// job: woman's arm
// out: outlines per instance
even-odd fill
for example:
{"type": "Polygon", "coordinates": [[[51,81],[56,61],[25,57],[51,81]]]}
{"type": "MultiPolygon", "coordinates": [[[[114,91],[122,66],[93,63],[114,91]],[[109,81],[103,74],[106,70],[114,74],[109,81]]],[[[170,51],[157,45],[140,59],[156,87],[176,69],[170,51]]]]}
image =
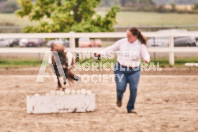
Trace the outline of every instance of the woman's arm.
{"type": "Polygon", "coordinates": [[[118,51],[120,47],[121,40],[119,40],[112,45],[108,47],[107,47],[98,54],[105,55],[109,52],[113,52],[111,51],[115,52],[113,51],[118,51]]]}
{"type": "Polygon", "coordinates": [[[108,47],[107,47],[104,49],[99,53],[94,54],[94,56],[99,58],[102,56],[100,55],[105,55],[111,52],[118,51],[120,47],[121,41],[122,40],[119,40],[112,45],[108,47]]]}
{"type": "Polygon", "coordinates": [[[145,45],[143,44],[141,44],[141,49],[140,54],[141,52],[141,57],[142,57],[144,62],[147,63],[151,62],[150,61],[150,54],[149,54],[147,49],[145,45]]]}

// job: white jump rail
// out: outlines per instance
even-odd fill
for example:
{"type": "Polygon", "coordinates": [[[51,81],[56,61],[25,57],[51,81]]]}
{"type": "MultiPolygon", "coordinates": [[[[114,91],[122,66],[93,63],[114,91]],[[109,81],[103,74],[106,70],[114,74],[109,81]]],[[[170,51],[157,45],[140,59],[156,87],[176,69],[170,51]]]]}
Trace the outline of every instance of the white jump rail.
{"type": "Polygon", "coordinates": [[[50,113],[57,113],[74,112],[91,112],[95,111],[96,106],[95,105],[95,94],[85,95],[79,95],[75,94],[77,95],[64,95],[44,96],[27,96],[27,113],[39,114],[50,113]]]}
{"type": "MultiPolygon", "coordinates": [[[[80,53],[80,52],[93,51],[100,51],[104,48],[76,48],[75,45],[75,38],[85,37],[96,38],[122,38],[126,37],[126,33],[124,32],[119,32],[91,33],[80,33],[70,32],[68,33],[10,33],[0,34],[0,38],[5,38],[3,39],[10,38],[69,38],[70,40],[70,48],[68,48],[68,50],[80,53]]],[[[169,54],[169,63],[170,65],[174,65],[174,53],[177,52],[197,52],[198,54],[198,47],[174,47],[174,37],[185,36],[193,36],[198,37],[198,31],[193,31],[182,33],[184,32],[178,32],[178,33],[169,31],[171,32],[160,33],[158,32],[143,32],[143,35],[146,37],[169,37],[169,47],[163,48],[158,47],[148,48],[148,51],[151,52],[168,52],[169,54]]],[[[41,53],[48,52],[49,50],[49,48],[0,48],[0,53],[41,53]]]]}

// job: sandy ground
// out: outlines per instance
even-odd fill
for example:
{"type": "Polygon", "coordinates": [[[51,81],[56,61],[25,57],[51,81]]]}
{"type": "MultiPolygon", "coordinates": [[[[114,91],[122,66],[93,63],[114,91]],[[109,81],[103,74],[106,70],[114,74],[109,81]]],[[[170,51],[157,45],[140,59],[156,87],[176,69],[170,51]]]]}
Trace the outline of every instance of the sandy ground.
{"type": "MultiPolygon", "coordinates": [[[[35,115],[26,113],[26,96],[35,94],[36,93],[43,94],[57,87],[52,77],[46,78],[44,83],[36,83],[36,76],[38,73],[38,68],[19,68],[17,69],[0,69],[0,131],[5,132],[9,131],[16,132],[16,131],[25,132],[29,131],[36,132],[44,132],[51,131],[55,132],[76,131],[81,131],[85,132],[92,131],[121,131],[132,132],[136,131],[141,132],[152,132],[156,131],[165,132],[181,132],[191,131],[193,132],[198,131],[198,74],[197,70],[182,71],[166,69],[163,73],[149,74],[143,72],[140,80],[136,105],[137,114],[127,114],[126,107],[129,95],[129,89],[126,90],[123,101],[123,105],[120,109],[116,105],[115,83],[109,77],[108,82],[95,83],[91,82],[85,83],[80,83],[68,88],[73,89],[79,89],[83,88],[91,90],[96,96],[96,108],[95,112],[85,113],[74,113],[52,114],[45,114],[35,115]]],[[[99,72],[103,74],[104,72],[99,72]]]]}

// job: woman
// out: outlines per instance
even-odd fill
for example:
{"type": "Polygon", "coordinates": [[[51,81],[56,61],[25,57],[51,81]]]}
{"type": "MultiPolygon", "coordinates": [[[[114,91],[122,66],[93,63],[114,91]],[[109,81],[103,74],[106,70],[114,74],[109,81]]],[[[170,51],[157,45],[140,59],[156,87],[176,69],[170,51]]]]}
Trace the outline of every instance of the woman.
{"type": "Polygon", "coordinates": [[[129,83],[130,89],[130,97],[127,105],[127,109],[128,113],[136,113],[134,110],[135,101],[136,99],[137,91],[140,75],[141,70],[140,66],[141,62],[141,57],[143,58],[143,62],[148,63],[150,62],[150,56],[146,48],[146,39],[138,29],[134,27],[127,29],[127,38],[122,39],[117,41],[116,43],[111,46],[106,48],[98,54],[96,54],[96,58],[101,56],[106,55],[110,52],[115,51],[119,51],[118,55],[117,56],[117,60],[116,64],[114,68],[115,80],[116,80],[117,96],[117,106],[120,107],[122,106],[122,102],[123,94],[124,93],[126,89],[127,83],[129,83]]]}

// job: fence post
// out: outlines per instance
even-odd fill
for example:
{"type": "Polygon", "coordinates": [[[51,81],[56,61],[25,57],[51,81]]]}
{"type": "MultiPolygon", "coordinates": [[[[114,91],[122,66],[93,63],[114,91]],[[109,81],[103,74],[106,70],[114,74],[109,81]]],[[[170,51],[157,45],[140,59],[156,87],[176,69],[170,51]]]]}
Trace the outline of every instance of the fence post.
{"type": "Polygon", "coordinates": [[[70,41],[70,48],[72,49],[72,53],[75,58],[75,61],[78,62],[79,62],[79,53],[76,53],[75,50],[75,32],[71,31],[70,34],[71,34],[70,41]]]}
{"type": "Polygon", "coordinates": [[[171,35],[169,41],[169,49],[170,47],[169,54],[169,63],[172,67],[173,66],[175,62],[174,61],[174,36],[171,35]]]}
{"type": "Polygon", "coordinates": [[[70,32],[71,35],[70,40],[70,47],[73,51],[75,47],[75,32],[70,32]]]}

